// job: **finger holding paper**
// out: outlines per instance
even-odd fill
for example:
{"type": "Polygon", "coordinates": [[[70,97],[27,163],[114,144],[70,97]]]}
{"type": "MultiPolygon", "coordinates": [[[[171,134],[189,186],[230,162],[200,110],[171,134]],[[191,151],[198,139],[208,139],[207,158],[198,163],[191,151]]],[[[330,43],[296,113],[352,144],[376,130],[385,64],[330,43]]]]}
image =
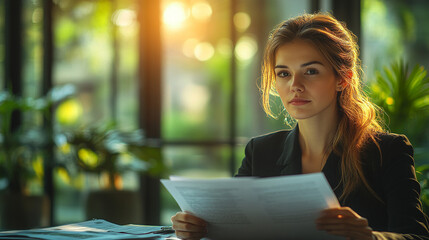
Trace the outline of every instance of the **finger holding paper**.
{"type": "Polygon", "coordinates": [[[204,237],[207,233],[207,222],[202,219],[195,216],[188,212],[177,212],[171,219],[177,237],[181,239],[199,239],[204,237]]]}
{"type": "Polygon", "coordinates": [[[372,229],[368,225],[368,221],[364,218],[359,215],[350,208],[348,207],[341,207],[339,208],[333,208],[327,209],[321,212],[321,216],[316,220],[317,228],[320,230],[324,230],[330,234],[340,236],[347,237],[347,239],[360,240],[372,240],[373,238],[372,229]]]}

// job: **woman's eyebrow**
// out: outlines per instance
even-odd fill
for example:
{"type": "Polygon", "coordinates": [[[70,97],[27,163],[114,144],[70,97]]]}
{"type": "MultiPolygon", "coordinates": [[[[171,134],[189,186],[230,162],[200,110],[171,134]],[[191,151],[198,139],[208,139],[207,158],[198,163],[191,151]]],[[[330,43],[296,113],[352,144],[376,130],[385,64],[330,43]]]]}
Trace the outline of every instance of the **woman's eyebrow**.
{"type": "Polygon", "coordinates": [[[319,64],[323,66],[323,64],[321,62],[317,61],[311,61],[306,63],[305,63],[301,65],[301,67],[305,67],[313,64],[319,64]]]}
{"type": "MultiPolygon", "coordinates": [[[[301,64],[301,67],[305,67],[313,64],[319,64],[323,66],[325,65],[318,61],[311,61],[303,64],[301,64]]],[[[284,65],[277,65],[273,68],[289,68],[288,66],[284,65]]]]}
{"type": "Polygon", "coordinates": [[[284,65],[276,65],[275,68],[288,68],[288,66],[284,65]]]}

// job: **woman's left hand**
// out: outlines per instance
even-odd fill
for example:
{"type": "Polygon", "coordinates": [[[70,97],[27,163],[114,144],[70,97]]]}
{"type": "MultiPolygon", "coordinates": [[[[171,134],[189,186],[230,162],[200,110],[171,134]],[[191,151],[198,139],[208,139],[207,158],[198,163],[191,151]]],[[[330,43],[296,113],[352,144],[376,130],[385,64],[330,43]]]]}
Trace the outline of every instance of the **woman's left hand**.
{"type": "Polygon", "coordinates": [[[327,209],[322,211],[320,217],[316,221],[317,229],[325,231],[330,234],[345,237],[349,240],[373,240],[372,229],[368,225],[368,220],[360,216],[349,207],[341,207],[339,208],[335,208],[327,209]]]}

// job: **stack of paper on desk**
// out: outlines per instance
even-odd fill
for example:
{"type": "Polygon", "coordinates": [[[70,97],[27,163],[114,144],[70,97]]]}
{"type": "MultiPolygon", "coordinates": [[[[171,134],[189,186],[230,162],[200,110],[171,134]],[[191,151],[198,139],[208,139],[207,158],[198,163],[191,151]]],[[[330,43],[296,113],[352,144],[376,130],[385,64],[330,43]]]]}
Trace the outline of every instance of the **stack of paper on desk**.
{"type": "Polygon", "coordinates": [[[164,185],[175,199],[183,211],[188,211],[205,220],[209,223],[209,239],[304,239],[343,239],[334,237],[316,229],[315,221],[323,209],[339,206],[338,200],[329,185],[326,179],[322,173],[309,174],[264,178],[237,178],[205,180],[201,179],[179,179],[161,180],[164,185]]]}
{"type": "Polygon", "coordinates": [[[123,225],[117,225],[101,219],[95,219],[93,220],[70,224],[54,227],[26,230],[9,231],[5,232],[0,232],[0,239],[30,239],[53,240],[74,240],[78,239],[95,240],[132,239],[165,239],[166,235],[161,235],[163,234],[160,226],[123,225]]]}

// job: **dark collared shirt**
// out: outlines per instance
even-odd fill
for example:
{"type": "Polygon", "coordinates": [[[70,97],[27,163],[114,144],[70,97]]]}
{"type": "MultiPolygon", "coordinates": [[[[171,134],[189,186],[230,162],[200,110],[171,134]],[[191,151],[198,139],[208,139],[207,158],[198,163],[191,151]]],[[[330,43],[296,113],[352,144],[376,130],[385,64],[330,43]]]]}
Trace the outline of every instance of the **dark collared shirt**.
{"type": "MultiPolygon", "coordinates": [[[[340,201],[342,206],[348,206],[363,217],[367,219],[371,228],[382,233],[375,233],[378,239],[429,239],[429,226],[427,216],[423,213],[420,200],[420,186],[415,175],[413,155],[413,149],[407,138],[402,135],[380,133],[377,140],[381,150],[381,157],[380,152],[374,143],[367,144],[361,154],[362,167],[365,175],[371,187],[382,201],[378,199],[363,186],[356,189],[345,199],[340,201]]],[[[291,131],[281,131],[254,138],[246,146],[244,158],[236,176],[252,176],[265,177],[287,175],[302,174],[301,150],[298,138],[298,127],[291,131]]],[[[322,170],[338,199],[342,195],[341,177],[341,157],[331,152],[322,170]]]]}

